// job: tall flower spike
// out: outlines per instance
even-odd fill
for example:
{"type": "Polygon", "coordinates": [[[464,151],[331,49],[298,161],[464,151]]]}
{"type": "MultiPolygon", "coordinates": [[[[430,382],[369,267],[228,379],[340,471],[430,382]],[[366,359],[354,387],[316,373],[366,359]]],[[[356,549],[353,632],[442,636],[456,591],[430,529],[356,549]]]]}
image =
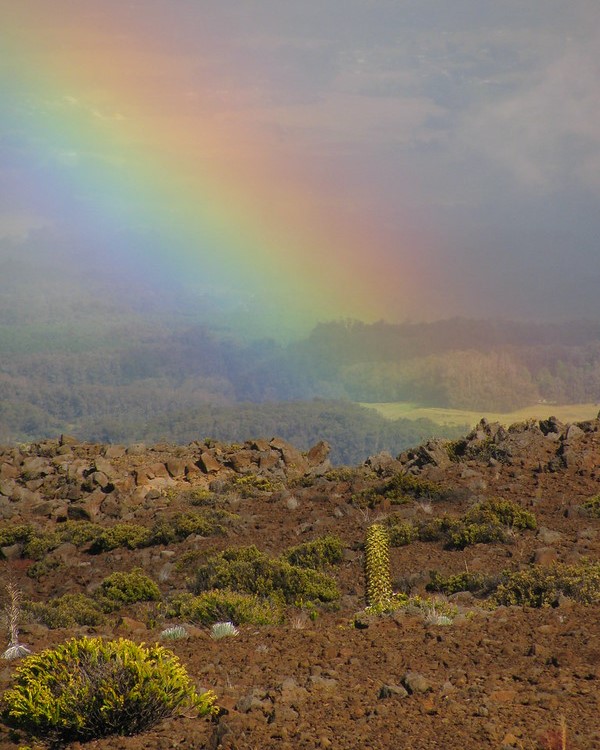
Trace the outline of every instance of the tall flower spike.
{"type": "Polygon", "coordinates": [[[376,523],[368,527],[366,534],[365,555],[366,592],[368,606],[373,607],[384,604],[390,600],[392,596],[389,553],[389,538],[387,530],[382,524],[376,523]]]}

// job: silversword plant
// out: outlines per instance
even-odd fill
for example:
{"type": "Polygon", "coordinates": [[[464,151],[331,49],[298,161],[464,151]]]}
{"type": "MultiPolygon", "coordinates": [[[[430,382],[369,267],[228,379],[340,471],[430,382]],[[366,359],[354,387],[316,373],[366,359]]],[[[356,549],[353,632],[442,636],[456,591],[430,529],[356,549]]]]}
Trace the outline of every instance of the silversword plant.
{"type": "Polygon", "coordinates": [[[238,635],[239,631],[232,622],[218,622],[213,624],[211,630],[211,637],[216,640],[228,637],[233,637],[238,635]]]}
{"type": "Polygon", "coordinates": [[[180,625],[167,627],[160,634],[160,638],[164,640],[179,640],[183,639],[188,638],[188,632],[184,627],[180,625]]]}

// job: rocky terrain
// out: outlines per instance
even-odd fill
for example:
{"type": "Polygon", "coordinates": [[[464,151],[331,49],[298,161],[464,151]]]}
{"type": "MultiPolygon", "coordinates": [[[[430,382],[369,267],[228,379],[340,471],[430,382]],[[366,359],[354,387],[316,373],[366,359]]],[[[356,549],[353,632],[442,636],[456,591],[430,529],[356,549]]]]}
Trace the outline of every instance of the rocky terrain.
{"type": "MultiPolygon", "coordinates": [[[[94,740],[85,747],[104,750],[355,748],[463,749],[584,750],[600,747],[600,503],[600,420],[566,426],[552,419],[515,425],[507,430],[484,421],[461,441],[430,441],[395,458],[383,453],[354,468],[331,468],[325,442],[304,453],[278,438],[228,445],[206,441],[183,446],[83,444],[68,436],[36,444],[0,447],[0,540],[2,580],[23,592],[20,642],[36,652],[76,635],[99,635],[169,645],[201,688],[214,690],[221,713],[212,720],[182,716],[165,721],[143,735],[94,740]],[[278,612],[271,624],[240,622],[237,637],[213,638],[210,618],[199,616],[189,602],[203,592],[201,568],[212,589],[224,587],[206,572],[216,553],[254,546],[272,561],[299,562],[298,546],[325,539],[340,553],[318,562],[319,592],[266,591],[278,612]],[[377,521],[390,531],[392,588],[406,595],[400,605],[380,614],[365,609],[364,539],[367,528],[377,521]],[[133,572],[141,586],[119,587],[113,574],[133,572]],[[166,640],[166,627],[183,625],[184,637],[166,640]]],[[[0,750],[15,749],[27,740],[0,724],[0,750]]],[[[0,671],[0,689],[9,687],[15,662],[5,661],[0,671]]]]}

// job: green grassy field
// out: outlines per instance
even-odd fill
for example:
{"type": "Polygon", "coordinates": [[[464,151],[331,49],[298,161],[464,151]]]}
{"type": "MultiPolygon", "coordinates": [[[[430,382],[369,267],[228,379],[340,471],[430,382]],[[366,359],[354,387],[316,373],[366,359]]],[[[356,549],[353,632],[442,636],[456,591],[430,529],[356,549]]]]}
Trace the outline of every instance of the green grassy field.
{"type": "Polygon", "coordinates": [[[564,422],[576,422],[595,418],[600,410],[600,404],[590,403],[561,405],[541,403],[508,413],[503,413],[480,411],[472,411],[444,408],[426,407],[408,402],[394,402],[392,403],[361,403],[365,407],[374,409],[386,418],[391,419],[401,418],[414,420],[422,418],[427,418],[440,425],[455,426],[467,425],[472,428],[483,416],[490,421],[496,421],[506,426],[521,421],[532,418],[543,419],[554,416],[564,422]]]}

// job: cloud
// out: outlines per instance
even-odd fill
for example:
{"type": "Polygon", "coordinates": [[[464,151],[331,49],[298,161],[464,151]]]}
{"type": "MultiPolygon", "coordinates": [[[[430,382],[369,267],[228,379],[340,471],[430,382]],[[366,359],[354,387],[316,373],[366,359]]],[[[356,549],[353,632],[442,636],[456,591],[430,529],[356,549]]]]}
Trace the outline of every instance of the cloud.
{"type": "Polygon", "coordinates": [[[507,170],[524,186],[536,190],[551,191],[568,183],[587,186],[600,191],[600,60],[598,53],[600,33],[584,42],[569,41],[560,55],[539,70],[529,74],[517,89],[504,96],[498,95],[493,99],[472,109],[466,116],[460,136],[464,149],[478,151],[507,170]]]}

